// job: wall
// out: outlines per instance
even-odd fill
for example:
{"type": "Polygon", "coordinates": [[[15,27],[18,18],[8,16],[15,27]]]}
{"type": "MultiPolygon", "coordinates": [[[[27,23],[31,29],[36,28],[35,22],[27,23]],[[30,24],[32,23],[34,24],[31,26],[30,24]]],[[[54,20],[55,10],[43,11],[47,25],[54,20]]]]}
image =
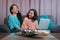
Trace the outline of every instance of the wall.
{"type": "Polygon", "coordinates": [[[21,15],[26,15],[29,9],[33,8],[37,10],[38,14],[39,15],[43,15],[46,11],[46,14],[51,15],[54,17],[54,23],[59,25],[60,23],[60,17],[59,19],[60,15],[60,10],[59,12],[60,8],[60,0],[0,0],[0,24],[3,24],[4,20],[5,17],[9,15],[10,15],[9,9],[12,4],[17,4],[21,13],[23,14],[21,15]]]}
{"type": "Polygon", "coordinates": [[[60,18],[59,14],[60,16],[60,10],[59,12],[60,8],[59,9],[60,5],[60,0],[41,0],[41,10],[40,8],[41,12],[40,10],[41,15],[43,15],[45,11],[48,15],[52,15],[54,18],[54,23],[60,25],[60,20],[59,22],[60,18]]]}
{"type": "Polygon", "coordinates": [[[6,0],[0,0],[0,24],[3,24],[4,22],[4,17],[6,17],[6,0]]]}

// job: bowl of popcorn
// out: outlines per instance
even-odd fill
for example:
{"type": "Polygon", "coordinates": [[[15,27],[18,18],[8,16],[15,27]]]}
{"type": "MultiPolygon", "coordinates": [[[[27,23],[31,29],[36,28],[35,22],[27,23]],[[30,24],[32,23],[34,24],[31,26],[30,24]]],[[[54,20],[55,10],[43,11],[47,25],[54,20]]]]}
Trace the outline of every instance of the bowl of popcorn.
{"type": "Polygon", "coordinates": [[[37,34],[38,33],[40,36],[46,36],[50,34],[50,31],[46,30],[38,30],[37,34]]]}

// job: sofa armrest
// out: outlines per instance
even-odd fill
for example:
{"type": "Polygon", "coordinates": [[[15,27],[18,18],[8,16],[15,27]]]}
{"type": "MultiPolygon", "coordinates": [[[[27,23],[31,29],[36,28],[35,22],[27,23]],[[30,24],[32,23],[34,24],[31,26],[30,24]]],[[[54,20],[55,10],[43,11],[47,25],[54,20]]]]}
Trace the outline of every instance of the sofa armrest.
{"type": "Polygon", "coordinates": [[[4,24],[2,25],[0,25],[0,32],[6,33],[10,33],[11,32],[8,26],[4,24]]]}

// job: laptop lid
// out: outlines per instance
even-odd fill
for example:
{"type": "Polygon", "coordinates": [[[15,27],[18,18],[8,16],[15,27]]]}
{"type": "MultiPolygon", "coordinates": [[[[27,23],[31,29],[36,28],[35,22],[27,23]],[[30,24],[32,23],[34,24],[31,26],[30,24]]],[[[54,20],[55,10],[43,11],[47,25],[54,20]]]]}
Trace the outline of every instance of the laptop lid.
{"type": "Polygon", "coordinates": [[[50,23],[50,19],[41,18],[39,24],[38,29],[43,29],[41,30],[48,29],[49,23],[50,23]]]}

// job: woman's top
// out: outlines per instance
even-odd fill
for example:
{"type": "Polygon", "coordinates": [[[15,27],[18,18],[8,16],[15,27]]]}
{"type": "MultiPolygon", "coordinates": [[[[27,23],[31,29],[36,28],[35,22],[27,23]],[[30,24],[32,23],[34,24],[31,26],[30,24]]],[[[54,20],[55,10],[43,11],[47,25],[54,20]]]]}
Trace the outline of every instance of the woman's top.
{"type": "Polygon", "coordinates": [[[37,20],[33,21],[32,20],[27,18],[28,17],[25,17],[23,22],[22,27],[24,29],[30,30],[31,28],[33,30],[38,28],[38,24],[37,20]]]}
{"type": "Polygon", "coordinates": [[[15,27],[19,27],[20,29],[21,24],[17,17],[18,16],[10,15],[8,18],[8,25],[10,29],[10,30],[14,32],[15,31],[17,31],[15,27]]]}

